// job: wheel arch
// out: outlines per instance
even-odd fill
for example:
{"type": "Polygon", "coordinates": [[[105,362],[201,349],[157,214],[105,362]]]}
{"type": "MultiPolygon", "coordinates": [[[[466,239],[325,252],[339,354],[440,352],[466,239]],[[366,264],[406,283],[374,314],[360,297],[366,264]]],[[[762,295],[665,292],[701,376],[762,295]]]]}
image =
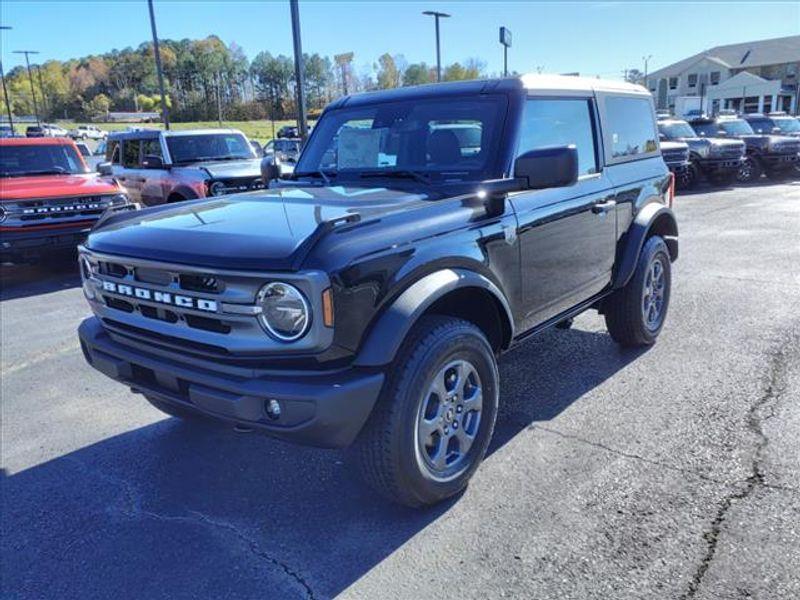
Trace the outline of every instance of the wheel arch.
{"type": "Polygon", "coordinates": [[[621,288],[626,284],[635,270],[639,255],[647,239],[655,235],[661,236],[666,242],[670,255],[671,263],[678,259],[678,230],[677,221],[672,210],[659,202],[651,202],[643,207],[636,216],[627,233],[618,263],[618,268],[614,278],[613,288],[621,288]]]}
{"type": "Polygon", "coordinates": [[[387,364],[393,360],[410,330],[423,315],[436,314],[458,317],[473,323],[483,331],[495,352],[499,352],[509,347],[514,334],[513,316],[508,301],[498,287],[484,275],[465,269],[442,269],[416,280],[401,293],[371,326],[364,342],[361,347],[355,364],[359,366],[379,366],[387,364]]]}
{"type": "Polygon", "coordinates": [[[171,190],[167,196],[166,201],[168,203],[190,200],[199,198],[199,196],[194,189],[193,190],[190,186],[182,185],[171,190]]]}

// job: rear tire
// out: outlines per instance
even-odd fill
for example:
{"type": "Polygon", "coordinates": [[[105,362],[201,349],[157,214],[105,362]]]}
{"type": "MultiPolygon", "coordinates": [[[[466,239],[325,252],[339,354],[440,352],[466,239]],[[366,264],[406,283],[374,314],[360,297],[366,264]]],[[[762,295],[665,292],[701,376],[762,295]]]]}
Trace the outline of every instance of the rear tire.
{"type": "Polygon", "coordinates": [[[642,249],[633,275],[626,285],[609,297],[604,308],[606,325],[612,338],[622,346],[631,347],[640,347],[654,344],[664,324],[669,304],[671,285],[671,265],[668,249],[663,239],[659,236],[653,236],[646,241],[642,249]]]}
{"type": "Polygon", "coordinates": [[[393,364],[377,405],[357,441],[358,457],[363,477],[370,486],[389,500],[412,507],[434,504],[462,491],[485,456],[494,428],[499,399],[498,372],[494,354],[484,334],[473,324],[457,318],[433,315],[422,317],[409,334],[393,364]]]}

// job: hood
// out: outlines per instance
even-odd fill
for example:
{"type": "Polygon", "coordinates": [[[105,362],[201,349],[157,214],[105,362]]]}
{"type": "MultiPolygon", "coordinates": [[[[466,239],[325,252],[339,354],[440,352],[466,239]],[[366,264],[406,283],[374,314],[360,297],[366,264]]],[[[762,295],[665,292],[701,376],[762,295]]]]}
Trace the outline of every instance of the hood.
{"type": "Polygon", "coordinates": [[[660,144],[662,151],[677,151],[689,149],[686,143],[674,141],[662,141],[660,144]]]}
{"type": "Polygon", "coordinates": [[[260,164],[260,159],[259,158],[248,159],[224,161],[218,161],[197,163],[191,167],[176,167],[180,169],[192,168],[207,172],[212,179],[224,179],[246,177],[261,177],[260,164]]]}
{"type": "Polygon", "coordinates": [[[112,218],[90,233],[87,246],[94,251],[123,256],[222,269],[281,270],[295,270],[318,233],[326,231],[325,222],[350,216],[355,219],[375,218],[424,204],[429,196],[381,188],[332,186],[283,188],[161,206],[112,218]]]}
{"type": "Polygon", "coordinates": [[[116,193],[122,190],[113,180],[102,177],[96,174],[64,175],[44,175],[24,177],[9,177],[0,179],[0,200],[15,200],[96,195],[116,193]]]}

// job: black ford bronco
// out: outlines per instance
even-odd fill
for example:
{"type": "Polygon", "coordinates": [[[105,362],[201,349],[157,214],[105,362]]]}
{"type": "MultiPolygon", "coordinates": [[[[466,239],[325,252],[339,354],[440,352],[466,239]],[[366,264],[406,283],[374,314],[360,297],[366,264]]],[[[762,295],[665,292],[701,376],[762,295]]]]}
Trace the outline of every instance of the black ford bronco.
{"type": "Polygon", "coordinates": [[[744,183],[758,180],[763,174],[772,179],[779,179],[792,172],[800,157],[800,139],[780,135],[755,133],[749,123],[741,118],[721,116],[713,119],[702,118],[691,121],[691,126],[698,135],[710,137],[726,136],[744,141],[746,148],[746,156],[737,175],[737,180],[744,183]]]}
{"type": "Polygon", "coordinates": [[[666,141],[662,139],[660,145],[663,159],[669,170],[674,176],[677,189],[689,189],[693,187],[696,182],[693,172],[690,160],[690,153],[688,144],[681,142],[666,141]]]}
{"type": "Polygon", "coordinates": [[[677,224],[671,208],[673,180],[661,156],[651,96],[637,85],[571,77],[524,76],[520,78],[439,84],[344,97],[327,107],[302,152],[291,180],[273,180],[268,190],[147,208],[133,215],[112,217],[91,233],[80,255],[84,292],[95,315],[82,323],[78,333],[87,362],[140,394],[166,413],[183,417],[204,416],[294,441],[331,448],[356,444],[366,480],[389,498],[413,506],[435,503],[462,490],[486,454],[501,397],[497,361],[505,349],[591,308],[603,313],[610,335],[625,347],[653,345],[663,327],[670,299],[671,263],[678,257],[677,224]],[[464,127],[479,130],[479,137],[455,133],[464,127]]]}
{"type": "Polygon", "coordinates": [[[687,122],[679,119],[670,118],[657,121],[661,140],[686,143],[689,147],[691,164],[688,177],[690,187],[703,178],[713,185],[726,185],[732,183],[742,166],[745,156],[745,143],[740,140],[709,136],[705,137],[699,137],[687,122]]]}

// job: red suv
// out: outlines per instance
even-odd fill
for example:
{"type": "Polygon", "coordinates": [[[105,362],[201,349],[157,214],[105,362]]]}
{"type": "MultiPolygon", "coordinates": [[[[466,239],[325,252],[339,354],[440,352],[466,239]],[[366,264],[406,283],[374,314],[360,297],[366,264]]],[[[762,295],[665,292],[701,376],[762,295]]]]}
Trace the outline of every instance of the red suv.
{"type": "Polygon", "coordinates": [[[112,179],[90,172],[73,141],[61,138],[0,138],[0,262],[26,262],[47,252],[57,251],[71,253],[106,210],[120,211],[137,208],[129,200],[125,189],[112,179]]]}

